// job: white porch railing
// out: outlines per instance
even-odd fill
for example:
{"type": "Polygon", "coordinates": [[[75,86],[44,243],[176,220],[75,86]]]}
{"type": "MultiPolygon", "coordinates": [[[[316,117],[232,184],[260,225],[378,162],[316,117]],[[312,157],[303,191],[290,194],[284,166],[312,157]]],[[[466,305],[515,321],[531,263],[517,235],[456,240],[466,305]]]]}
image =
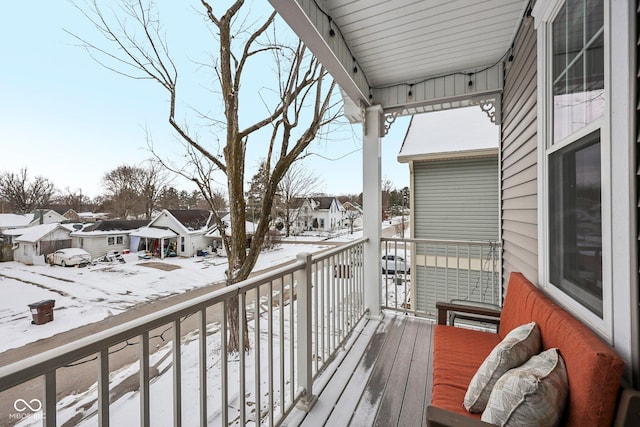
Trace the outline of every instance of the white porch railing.
{"type": "Polygon", "coordinates": [[[384,309],[430,317],[435,315],[435,302],[457,300],[471,301],[500,306],[502,305],[501,268],[501,248],[499,243],[486,241],[463,241],[420,239],[404,239],[382,238],[382,255],[395,255],[394,261],[387,261],[389,267],[383,272],[382,289],[382,305],[384,309]],[[409,268],[403,269],[399,268],[398,255],[409,268]]]}
{"type": "MultiPolygon", "coordinates": [[[[72,374],[73,366],[90,360],[97,365],[96,384],[91,403],[83,402],[83,408],[95,406],[94,414],[85,414],[82,420],[104,426],[116,424],[112,398],[115,388],[111,383],[115,375],[110,368],[110,357],[114,346],[133,345],[129,340],[138,340],[139,358],[133,366],[137,372],[138,415],[141,426],[160,425],[278,425],[296,404],[307,407],[313,404],[313,379],[331,359],[364,314],[363,294],[364,288],[362,257],[365,238],[315,256],[303,253],[290,265],[109,329],[0,368],[0,398],[22,398],[20,388],[33,379],[42,378],[40,394],[44,400],[35,399],[41,407],[38,417],[46,427],[70,422],[61,414],[62,396],[57,396],[56,377],[72,374]],[[233,355],[227,353],[228,323],[224,312],[235,296],[241,317],[246,315],[252,350],[233,355]],[[171,402],[171,417],[158,419],[158,403],[151,396],[160,380],[152,377],[154,372],[167,376],[173,390],[165,394],[171,402]],[[173,330],[171,342],[154,352],[148,342],[155,329],[168,326],[173,330]],[[183,330],[183,321],[192,314],[198,317],[198,330],[190,334],[183,330]],[[165,369],[151,369],[166,361],[171,361],[165,369]],[[195,366],[188,365],[188,360],[196,360],[195,366]]],[[[242,337],[245,326],[241,321],[238,332],[242,337]]]]}

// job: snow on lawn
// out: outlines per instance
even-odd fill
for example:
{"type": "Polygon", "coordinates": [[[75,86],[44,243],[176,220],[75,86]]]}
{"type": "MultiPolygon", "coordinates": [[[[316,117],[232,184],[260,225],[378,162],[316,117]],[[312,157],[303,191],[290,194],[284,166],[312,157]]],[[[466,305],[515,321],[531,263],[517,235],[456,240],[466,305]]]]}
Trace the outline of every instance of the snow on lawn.
{"type": "MultiPolygon", "coordinates": [[[[292,397],[292,386],[289,374],[291,364],[297,362],[290,359],[290,318],[296,319],[296,301],[292,306],[285,304],[281,314],[279,306],[273,308],[273,334],[268,333],[268,301],[263,297],[260,304],[259,327],[259,345],[255,344],[255,304],[248,304],[250,351],[246,354],[245,393],[247,401],[247,424],[255,426],[257,401],[263,418],[269,409],[268,361],[267,352],[270,339],[273,350],[274,382],[274,410],[277,418],[282,408],[279,401],[284,400],[285,407],[290,404],[292,397]],[[256,347],[260,354],[260,385],[256,393],[255,357],[256,347]],[[282,359],[284,384],[280,384],[280,329],[285,333],[282,337],[284,352],[282,359]],[[279,326],[281,315],[283,324],[279,326]]],[[[198,286],[196,279],[209,284],[215,274],[222,278],[226,265],[223,258],[205,259],[167,259],[164,263],[183,267],[173,271],[163,271],[144,267],[134,259],[122,264],[106,267],[93,266],[86,269],[69,269],[41,267],[46,272],[64,273],[73,278],[76,287],[82,281],[82,286],[107,287],[105,294],[115,297],[116,293],[109,291],[108,283],[100,284],[98,278],[90,282],[86,278],[108,273],[101,269],[118,270],[118,281],[125,282],[132,278],[130,284],[111,285],[121,290],[136,283],[154,281],[157,289],[148,289],[146,298],[152,298],[162,289],[161,282],[172,282],[174,291],[198,286]],[[176,280],[172,274],[182,270],[186,279],[176,280]],[[191,282],[186,280],[187,275],[191,277],[191,282]]],[[[151,403],[151,424],[155,426],[173,425],[172,402],[173,382],[172,341],[150,355],[150,366],[157,375],[152,378],[150,387],[151,403]]],[[[184,336],[181,340],[183,425],[197,425],[199,421],[199,334],[195,331],[184,336]]],[[[221,425],[221,366],[222,362],[220,324],[212,322],[207,327],[207,367],[208,397],[207,415],[209,425],[221,425]]],[[[58,422],[90,426],[97,424],[97,383],[88,389],[61,398],[57,405],[58,422]]],[[[140,394],[135,386],[124,393],[112,397],[110,416],[113,425],[127,425],[139,418],[140,394]]],[[[229,425],[239,425],[240,385],[240,363],[237,355],[229,358],[228,369],[229,425]]],[[[275,251],[262,253],[257,268],[263,269],[294,259],[296,254],[302,252],[316,252],[324,247],[317,245],[286,245],[275,251]]],[[[139,375],[139,363],[133,363],[111,373],[109,386],[112,393],[128,384],[139,375]]],[[[387,279],[383,297],[398,298],[402,301],[408,293],[409,281],[399,285],[387,279]]],[[[55,291],[39,288],[38,299],[50,298],[52,293],[60,303],[75,307],[77,297],[64,297],[54,292],[61,290],[62,285],[56,282],[55,291]]],[[[329,304],[335,297],[326,299],[323,312],[327,319],[335,315],[329,304]]],[[[329,329],[330,321],[326,321],[326,333],[339,335],[345,333],[333,323],[333,329],[329,329]]],[[[40,425],[39,419],[29,418],[20,421],[19,426],[40,425]]],[[[130,299],[143,298],[144,291],[138,286],[137,291],[127,295],[130,299]]],[[[0,269],[0,287],[10,280],[2,276],[8,271],[0,269]]],[[[19,267],[22,277],[35,267],[19,267]]],[[[347,295],[341,304],[353,304],[353,299],[347,295]]],[[[35,328],[55,325],[60,317],[56,311],[56,321],[35,328]]],[[[324,286],[340,286],[340,284],[327,281],[324,286]]],[[[123,302],[114,305],[121,310],[126,308],[123,302]]],[[[322,343],[322,361],[327,350],[322,343]]],[[[25,286],[24,282],[17,281],[16,286],[25,286]]],[[[352,238],[359,237],[355,232],[352,238]]]]}
{"type": "MultiPolygon", "coordinates": [[[[285,299],[284,306],[280,307],[275,296],[272,311],[273,332],[269,334],[269,299],[263,295],[259,307],[259,343],[256,347],[255,320],[255,303],[248,304],[247,313],[249,318],[248,329],[252,349],[245,354],[245,373],[246,425],[266,424],[270,407],[269,362],[268,349],[273,348],[273,410],[276,420],[286,407],[290,405],[296,392],[290,372],[292,363],[296,366],[296,360],[291,358],[291,320],[297,317],[297,302],[285,299]],[[256,349],[260,355],[260,383],[256,388],[256,349]],[[256,423],[256,411],[259,407],[261,423],[256,423]]],[[[173,342],[169,342],[150,355],[150,372],[158,372],[150,380],[151,426],[173,426],[173,365],[172,350],[173,342]]],[[[110,373],[109,387],[111,391],[110,420],[113,425],[128,425],[139,418],[140,404],[140,394],[137,384],[140,364],[136,362],[110,373]],[[124,393],[113,393],[124,388],[124,393]]],[[[199,424],[199,372],[199,335],[197,330],[182,337],[181,344],[182,401],[183,405],[182,424],[190,426],[199,424]]],[[[212,321],[207,327],[207,413],[208,425],[222,425],[221,401],[222,373],[221,368],[222,362],[220,324],[212,321]]],[[[97,426],[97,382],[87,390],[76,392],[59,400],[57,404],[57,421],[63,425],[71,423],[80,426],[97,426]]],[[[230,426],[240,426],[239,409],[241,404],[240,371],[241,362],[238,354],[228,355],[228,417],[230,426]]],[[[35,417],[29,417],[20,421],[16,426],[21,427],[41,425],[41,421],[35,417]]],[[[345,331],[330,330],[327,326],[327,333],[339,335],[345,331]]],[[[324,314],[329,318],[334,313],[327,308],[324,314]]],[[[349,304],[346,298],[342,304],[349,304]]]]}
{"type": "MultiPolygon", "coordinates": [[[[196,333],[182,341],[182,379],[183,405],[182,424],[188,426],[199,425],[199,365],[198,352],[199,344],[196,333]]],[[[158,369],[161,374],[152,383],[150,392],[152,405],[150,425],[159,426],[173,426],[173,364],[170,355],[172,344],[168,344],[163,350],[167,357],[158,362],[158,369]]],[[[221,402],[221,356],[219,325],[211,323],[207,340],[207,385],[208,404],[207,408],[209,425],[222,425],[221,402]]],[[[274,410],[276,418],[281,410],[279,389],[284,392],[285,405],[289,405],[292,399],[289,372],[291,362],[288,351],[290,343],[289,330],[289,309],[285,305],[284,332],[284,384],[280,384],[280,355],[278,351],[273,353],[274,379],[274,410]]],[[[246,373],[245,394],[247,404],[246,425],[256,425],[256,388],[254,367],[255,363],[255,320],[249,321],[249,335],[251,343],[251,350],[245,354],[246,373]]],[[[270,406],[268,377],[269,361],[266,351],[269,339],[267,332],[267,316],[264,312],[260,317],[260,378],[259,397],[261,418],[266,415],[270,406]]],[[[240,371],[239,355],[229,355],[228,366],[229,425],[239,425],[240,389],[239,385],[240,371]]],[[[111,420],[114,425],[126,425],[139,418],[140,402],[140,392],[135,391],[113,403],[111,407],[111,420]]],[[[280,309],[273,312],[274,331],[272,337],[272,345],[275,350],[281,345],[278,329],[280,309]]],[[[95,426],[97,422],[95,413],[96,408],[90,414],[79,426],[95,426]]],[[[128,373],[137,375],[138,364],[133,364],[128,369],[134,371],[128,373]]],[[[77,414],[79,405],[75,404],[71,415],[77,414]]]]}
{"type": "MultiPolygon", "coordinates": [[[[169,258],[139,261],[136,254],[124,255],[126,263],[91,265],[85,268],[40,266],[29,266],[16,262],[0,263],[0,328],[3,338],[0,342],[0,352],[23,345],[118,314],[134,306],[218,282],[223,280],[227,264],[226,258],[220,257],[169,258]],[[31,324],[31,314],[27,305],[43,300],[55,299],[54,321],[39,325],[31,324]],[[151,267],[154,263],[160,263],[160,268],[151,267]]],[[[294,259],[299,252],[317,252],[327,246],[308,244],[284,244],[273,250],[262,252],[254,271],[263,270],[294,259]]]]}

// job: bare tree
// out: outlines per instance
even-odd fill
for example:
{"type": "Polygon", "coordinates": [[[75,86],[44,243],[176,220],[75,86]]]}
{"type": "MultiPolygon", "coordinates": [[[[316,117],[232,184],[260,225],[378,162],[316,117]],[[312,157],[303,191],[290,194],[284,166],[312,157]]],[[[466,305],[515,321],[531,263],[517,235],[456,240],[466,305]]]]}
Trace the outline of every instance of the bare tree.
{"type": "MultiPolygon", "coordinates": [[[[64,190],[54,195],[49,206],[60,211],[65,211],[72,210],[77,213],[85,211],[91,211],[97,206],[87,195],[83,193],[81,189],[71,190],[68,186],[64,190]]],[[[77,217],[71,217],[68,219],[78,220],[81,218],[77,217]]]]}
{"type": "Polygon", "coordinates": [[[122,219],[132,216],[137,217],[141,216],[148,220],[156,209],[163,190],[173,179],[165,168],[158,161],[149,161],[146,166],[136,166],[122,165],[106,173],[103,177],[102,182],[112,206],[113,212],[122,219]]]}
{"type": "Polygon", "coordinates": [[[104,174],[102,179],[102,183],[107,193],[107,197],[111,203],[111,209],[114,214],[120,218],[125,219],[131,216],[136,216],[141,212],[140,205],[140,201],[137,186],[137,176],[142,173],[140,168],[135,166],[122,165],[104,174]]]}
{"type": "Polygon", "coordinates": [[[145,167],[140,168],[135,178],[135,184],[140,200],[144,207],[144,211],[145,219],[150,220],[155,209],[157,208],[158,202],[162,193],[162,189],[172,181],[172,177],[168,173],[161,163],[156,161],[152,161],[145,167]]]}
{"type": "Polygon", "coordinates": [[[297,217],[296,213],[300,206],[294,206],[294,202],[301,197],[305,197],[319,191],[323,183],[320,177],[311,170],[307,169],[300,163],[296,162],[290,168],[284,176],[278,187],[282,206],[283,219],[285,227],[286,237],[290,236],[290,229],[297,217]]]}
{"type": "Polygon", "coordinates": [[[19,173],[5,172],[0,175],[0,195],[11,205],[13,210],[22,214],[31,212],[35,209],[47,206],[52,198],[56,190],[54,184],[46,178],[39,176],[29,179],[27,167],[21,169],[19,173]]]}
{"type": "MultiPolygon", "coordinates": [[[[202,40],[207,45],[218,45],[209,64],[200,64],[214,71],[216,87],[210,92],[220,96],[223,107],[223,120],[202,114],[200,118],[208,123],[208,128],[221,127],[221,137],[208,140],[179,119],[177,110],[184,102],[178,102],[178,65],[169,52],[168,45],[153,3],[142,0],[120,0],[118,15],[107,14],[94,2],[82,11],[111,45],[103,47],[78,37],[91,54],[107,67],[130,77],[153,80],[168,94],[168,121],[180,140],[186,145],[193,169],[190,175],[183,166],[171,165],[172,169],[189,177],[198,187],[209,204],[214,208],[212,174],[217,171],[224,174],[230,210],[230,234],[225,233],[220,214],[214,210],[214,218],[221,232],[229,262],[227,283],[232,284],[246,279],[254,267],[269,225],[268,221],[260,221],[247,251],[245,185],[245,163],[247,148],[259,149],[259,143],[266,141],[264,157],[267,168],[265,175],[265,193],[259,211],[262,218],[268,217],[280,182],[293,162],[300,157],[325,125],[335,120],[342,113],[333,97],[335,82],[326,82],[327,72],[300,41],[292,47],[279,43],[275,26],[276,12],[271,12],[268,17],[257,18],[251,7],[242,0],[232,1],[226,10],[219,10],[220,6],[205,0],[200,1],[213,40],[202,40]],[[273,83],[260,99],[266,110],[264,116],[247,124],[247,117],[241,115],[242,107],[255,110],[256,93],[241,97],[242,84],[249,84],[245,71],[251,67],[264,68],[265,62],[258,62],[257,58],[266,56],[275,69],[273,83]]],[[[229,351],[238,351],[249,347],[247,327],[241,345],[237,297],[229,303],[228,315],[230,328],[229,351]]]]}
{"type": "Polygon", "coordinates": [[[362,216],[362,212],[354,206],[352,205],[348,205],[350,206],[345,206],[345,214],[344,218],[349,221],[350,234],[353,234],[354,230],[354,224],[356,220],[362,216]]]}

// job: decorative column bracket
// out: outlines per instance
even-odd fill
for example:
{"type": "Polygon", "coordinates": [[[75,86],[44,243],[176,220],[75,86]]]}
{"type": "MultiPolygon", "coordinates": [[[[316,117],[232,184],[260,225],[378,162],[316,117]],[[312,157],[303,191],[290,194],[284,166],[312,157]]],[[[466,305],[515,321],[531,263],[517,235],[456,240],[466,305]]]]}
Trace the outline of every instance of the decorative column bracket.
{"type": "Polygon", "coordinates": [[[487,115],[491,122],[499,126],[501,122],[501,118],[500,103],[495,99],[490,99],[488,100],[479,100],[474,103],[477,105],[479,105],[480,109],[487,115]]]}
{"type": "Polygon", "coordinates": [[[385,114],[384,127],[382,134],[383,137],[387,135],[392,125],[400,114],[399,112],[393,112],[395,113],[391,113],[385,114]]]}

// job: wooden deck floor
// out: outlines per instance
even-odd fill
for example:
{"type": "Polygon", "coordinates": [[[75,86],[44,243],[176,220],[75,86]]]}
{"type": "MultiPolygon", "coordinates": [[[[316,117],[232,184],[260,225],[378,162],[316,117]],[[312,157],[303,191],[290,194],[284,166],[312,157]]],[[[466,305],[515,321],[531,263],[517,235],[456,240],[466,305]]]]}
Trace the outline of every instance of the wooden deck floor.
{"type": "Polygon", "coordinates": [[[364,320],[359,324],[347,347],[331,365],[314,383],[314,393],[319,399],[308,414],[298,409],[294,410],[285,421],[284,426],[420,426],[424,424],[426,408],[431,400],[432,376],[432,349],[433,323],[429,320],[406,316],[387,315],[382,321],[364,320]]]}

